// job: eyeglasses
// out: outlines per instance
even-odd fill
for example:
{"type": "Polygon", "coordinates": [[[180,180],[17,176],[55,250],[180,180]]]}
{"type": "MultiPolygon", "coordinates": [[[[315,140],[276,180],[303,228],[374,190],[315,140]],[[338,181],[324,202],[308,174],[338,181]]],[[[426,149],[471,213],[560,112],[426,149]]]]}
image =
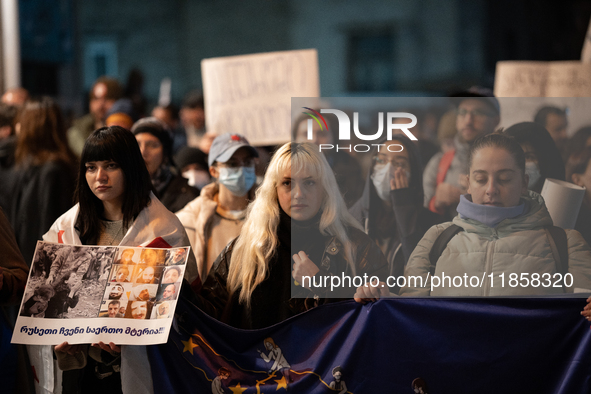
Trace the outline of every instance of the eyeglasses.
{"type": "Polygon", "coordinates": [[[410,170],[410,165],[407,159],[403,159],[399,158],[388,159],[388,157],[384,155],[379,155],[374,157],[374,163],[380,165],[385,165],[389,163],[390,163],[393,168],[393,169],[400,168],[407,170],[410,170]]]}
{"type": "Polygon", "coordinates": [[[459,109],[456,114],[460,117],[464,117],[468,115],[468,114],[472,116],[473,118],[478,119],[483,119],[488,117],[492,117],[495,115],[491,113],[490,112],[478,109],[473,110],[469,111],[465,109],[459,109]]]}

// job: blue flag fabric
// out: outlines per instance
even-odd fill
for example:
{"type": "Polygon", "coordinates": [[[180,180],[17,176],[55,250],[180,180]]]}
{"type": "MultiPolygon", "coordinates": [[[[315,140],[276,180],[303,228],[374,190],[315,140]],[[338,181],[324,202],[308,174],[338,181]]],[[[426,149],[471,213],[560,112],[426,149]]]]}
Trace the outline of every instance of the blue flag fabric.
{"type": "Polygon", "coordinates": [[[230,327],[211,318],[187,301],[179,300],[177,307],[177,325],[171,331],[168,343],[148,347],[155,393],[275,393],[279,392],[306,393],[413,393],[413,387],[421,387],[424,393],[541,393],[591,394],[591,325],[579,314],[586,302],[581,299],[411,299],[398,298],[379,301],[365,306],[349,301],[321,306],[271,327],[258,330],[241,330],[230,327]]]}

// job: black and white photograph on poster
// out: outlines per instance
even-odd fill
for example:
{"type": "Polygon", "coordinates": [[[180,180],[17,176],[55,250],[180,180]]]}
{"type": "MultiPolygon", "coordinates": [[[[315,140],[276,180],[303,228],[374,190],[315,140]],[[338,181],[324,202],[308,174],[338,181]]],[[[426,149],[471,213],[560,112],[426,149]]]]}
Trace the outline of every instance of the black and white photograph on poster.
{"type": "Polygon", "coordinates": [[[129,298],[130,301],[136,301],[134,300],[145,301],[154,301],[158,290],[158,284],[134,284],[129,298]]]}
{"type": "Polygon", "coordinates": [[[98,317],[120,318],[124,318],[124,313],[125,312],[121,313],[121,306],[127,303],[127,301],[115,300],[111,300],[107,301],[102,302],[98,317]]]}
{"type": "Polygon", "coordinates": [[[174,265],[181,265],[185,263],[186,257],[188,252],[188,248],[179,248],[174,251],[167,251],[167,255],[166,264],[167,266],[174,265]]]}
{"type": "Polygon", "coordinates": [[[103,293],[108,274],[115,250],[107,247],[88,247],[44,244],[35,255],[34,261],[24,298],[25,301],[21,310],[21,316],[28,316],[66,319],[96,316],[103,293]]]}
{"type": "Polygon", "coordinates": [[[162,283],[173,283],[177,282],[182,279],[184,270],[184,266],[180,266],[176,265],[177,266],[171,266],[166,268],[166,271],[165,271],[163,276],[162,283]]]}
{"type": "Polygon", "coordinates": [[[114,264],[127,265],[132,265],[137,264],[142,248],[125,248],[118,252],[116,256],[114,264]]]}
{"type": "Polygon", "coordinates": [[[169,301],[176,300],[179,292],[180,286],[180,282],[175,283],[162,283],[159,288],[157,298],[157,300],[162,301],[169,301]]]}
{"type": "Polygon", "coordinates": [[[133,283],[140,284],[152,284],[159,283],[161,278],[164,267],[160,266],[144,265],[138,265],[135,269],[133,275],[133,283]]]}
{"type": "Polygon", "coordinates": [[[103,300],[124,300],[128,299],[131,291],[132,285],[129,283],[109,283],[106,288],[104,293],[103,300]]]}
{"type": "Polygon", "coordinates": [[[142,320],[149,319],[153,306],[153,302],[149,301],[141,301],[137,300],[135,301],[129,301],[127,307],[124,317],[128,319],[142,320]]]}
{"type": "Polygon", "coordinates": [[[138,264],[149,265],[151,266],[164,265],[166,261],[167,250],[163,249],[142,249],[140,255],[138,264]]]}
{"type": "Polygon", "coordinates": [[[132,274],[134,270],[134,266],[120,265],[114,264],[111,271],[110,276],[110,282],[114,282],[125,283],[131,282],[132,274]]]}
{"type": "Polygon", "coordinates": [[[77,246],[51,243],[38,241],[12,341],[16,343],[31,344],[58,344],[64,341],[71,343],[95,343],[99,341],[126,344],[153,344],[165,342],[174,313],[174,301],[179,293],[189,248],[164,249],[109,246],[77,246]],[[160,308],[162,313],[153,310],[155,302],[168,304],[160,308]],[[179,265],[165,266],[167,260],[173,261],[179,265]],[[153,316],[158,316],[158,324],[154,320],[153,316]],[[178,260],[182,255],[186,261],[178,260]],[[115,316],[122,319],[108,319],[115,316]],[[172,283],[164,284],[165,279],[172,283]]]}
{"type": "Polygon", "coordinates": [[[171,317],[171,313],[174,309],[175,301],[164,301],[158,302],[153,306],[152,312],[151,319],[165,319],[171,317]]]}

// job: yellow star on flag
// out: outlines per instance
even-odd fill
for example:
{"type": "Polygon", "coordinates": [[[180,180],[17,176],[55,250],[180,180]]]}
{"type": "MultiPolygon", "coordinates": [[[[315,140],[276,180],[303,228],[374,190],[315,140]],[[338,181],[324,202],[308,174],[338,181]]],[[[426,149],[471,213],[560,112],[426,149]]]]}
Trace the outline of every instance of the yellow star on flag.
{"type": "Polygon", "coordinates": [[[239,382],[236,386],[232,387],[230,387],[230,391],[231,390],[233,394],[242,394],[248,388],[241,388],[240,384],[239,382]]]}
{"type": "Polygon", "coordinates": [[[283,377],[279,380],[275,380],[278,384],[276,391],[277,391],[281,388],[285,388],[287,391],[287,379],[286,381],[285,376],[281,376],[283,377]]]}
{"type": "Polygon", "coordinates": [[[190,337],[188,341],[181,341],[184,345],[184,347],[183,352],[188,351],[189,351],[192,356],[193,354],[193,350],[194,348],[200,346],[192,342],[192,338],[190,337]]]}

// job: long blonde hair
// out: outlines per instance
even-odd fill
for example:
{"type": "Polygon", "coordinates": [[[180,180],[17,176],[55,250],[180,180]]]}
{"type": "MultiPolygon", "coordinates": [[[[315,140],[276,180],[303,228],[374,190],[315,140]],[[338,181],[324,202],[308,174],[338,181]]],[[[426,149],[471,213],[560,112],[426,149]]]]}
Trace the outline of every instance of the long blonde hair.
{"type": "Polygon", "coordinates": [[[280,210],[277,189],[286,171],[297,173],[304,170],[318,178],[324,190],[324,195],[321,207],[322,213],[318,230],[324,235],[335,236],[345,248],[345,255],[355,276],[355,267],[351,245],[346,229],[347,225],[362,230],[361,226],[348,211],[335,179],[334,175],[323,154],[319,153],[317,146],[309,143],[286,143],[277,150],[268,167],[262,184],[257,191],[255,200],[249,205],[246,219],[232,253],[227,281],[227,288],[230,294],[240,291],[239,302],[250,306],[250,299],[253,291],[268,275],[268,263],[273,256],[278,245],[277,229],[280,219],[280,210]]]}

